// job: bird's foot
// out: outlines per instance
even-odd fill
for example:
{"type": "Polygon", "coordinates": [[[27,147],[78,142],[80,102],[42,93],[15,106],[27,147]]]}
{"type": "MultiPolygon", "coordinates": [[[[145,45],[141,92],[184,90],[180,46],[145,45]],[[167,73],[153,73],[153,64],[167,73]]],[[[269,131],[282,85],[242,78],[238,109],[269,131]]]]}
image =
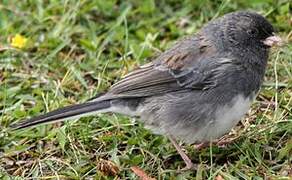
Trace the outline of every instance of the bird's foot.
{"type": "Polygon", "coordinates": [[[208,142],[202,142],[204,143],[195,144],[194,147],[195,150],[199,151],[206,148],[210,146],[210,143],[208,142]]]}
{"type": "Polygon", "coordinates": [[[229,139],[219,139],[216,143],[217,146],[223,148],[232,143],[236,138],[231,138],[229,139]]]}
{"type": "Polygon", "coordinates": [[[198,151],[202,150],[203,149],[214,145],[219,147],[222,148],[223,148],[230,144],[236,139],[238,138],[224,138],[223,136],[223,138],[210,142],[212,143],[208,142],[205,142],[197,144],[194,145],[194,149],[198,151]]]}
{"type": "Polygon", "coordinates": [[[191,162],[192,163],[186,163],[185,161],[186,165],[184,168],[178,170],[179,173],[187,171],[193,171],[197,170],[198,167],[197,164],[195,164],[191,162]]]}

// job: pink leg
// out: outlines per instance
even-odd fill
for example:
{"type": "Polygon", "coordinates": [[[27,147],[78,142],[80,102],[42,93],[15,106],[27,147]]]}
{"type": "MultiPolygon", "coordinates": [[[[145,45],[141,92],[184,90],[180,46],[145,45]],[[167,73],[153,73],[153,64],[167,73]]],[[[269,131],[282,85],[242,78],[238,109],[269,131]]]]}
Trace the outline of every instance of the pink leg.
{"type": "MultiPolygon", "coordinates": [[[[227,139],[221,138],[222,139],[215,140],[211,142],[213,146],[214,145],[220,147],[224,147],[234,141],[237,138],[231,138],[227,139]]],[[[195,144],[194,146],[195,150],[199,150],[198,151],[208,147],[210,146],[210,142],[202,142],[204,143],[195,144]]]]}
{"type": "Polygon", "coordinates": [[[191,160],[187,155],[182,149],[175,139],[174,137],[170,136],[169,137],[169,138],[172,144],[173,144],[177,151],[179,153],[186,165],[186,167],[182,169],[181,170],[181,171],[192,170],[196,170],[197,168],[195,164],[193,164],[191,160]]]}
{"type": "Polygon", "coordinates": [[[239,137],[233,137],[235,138],[230,138],[226,139],[222,138],[215,142],[218,147],[225,147],[230,144],[238,138],[239,137]]]}
{"type": "Polygon", "coordinates": [[[194,147],[195,150],[199,151],[205,148],[209,147],[210,143],[211,142],[202,142],[204,143],[195,144],[194,147]]]}

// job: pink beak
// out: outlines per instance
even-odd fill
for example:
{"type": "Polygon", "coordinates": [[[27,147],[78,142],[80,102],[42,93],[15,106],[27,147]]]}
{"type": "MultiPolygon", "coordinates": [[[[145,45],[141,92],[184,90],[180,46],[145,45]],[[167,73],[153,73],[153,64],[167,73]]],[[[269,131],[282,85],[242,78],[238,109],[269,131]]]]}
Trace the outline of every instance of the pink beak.
{"type": "Polygon", "coordinates": [[[282,39],[278,36],[274,34],[273,35],[267,38],[263,41],[264,44],[271,47],[274,46],[279,46],[283,45],[283,43],[282,39]]]}

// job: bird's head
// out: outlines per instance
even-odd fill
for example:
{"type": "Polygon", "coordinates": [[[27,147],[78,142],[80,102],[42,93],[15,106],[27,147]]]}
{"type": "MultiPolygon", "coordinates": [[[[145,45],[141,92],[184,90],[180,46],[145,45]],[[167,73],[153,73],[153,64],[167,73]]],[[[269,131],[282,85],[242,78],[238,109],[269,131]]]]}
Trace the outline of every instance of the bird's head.
{"type": "Polygon", "coordinates": [[[221,41],[223,45],[232,47],[249,48],[262,48],[267,49],[273,46],[282,44],[281,38],[275,34],[275,31],[272,25],[262,16],[256,13],[247,11],[238,11],[240,12],[235,12],[227,14],[218,19],[211,22],[203,29],[209,31],[210,28],[215,33],[210,35],[221,41]]]}

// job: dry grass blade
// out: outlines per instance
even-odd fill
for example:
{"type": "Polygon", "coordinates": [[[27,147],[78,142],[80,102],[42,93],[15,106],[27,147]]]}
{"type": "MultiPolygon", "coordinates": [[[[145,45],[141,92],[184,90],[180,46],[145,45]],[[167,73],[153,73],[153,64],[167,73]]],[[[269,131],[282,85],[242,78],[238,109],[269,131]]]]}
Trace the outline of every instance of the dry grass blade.
{"type": "Polygon", "coordinates": [[[141,180],[157,180],[154,178],[152,178],[147,175],[145,171],[144,171],[140,168],[136,166],[132,166],[134,167],[131,167],[131,169],[140,179],[141,180]]]}

